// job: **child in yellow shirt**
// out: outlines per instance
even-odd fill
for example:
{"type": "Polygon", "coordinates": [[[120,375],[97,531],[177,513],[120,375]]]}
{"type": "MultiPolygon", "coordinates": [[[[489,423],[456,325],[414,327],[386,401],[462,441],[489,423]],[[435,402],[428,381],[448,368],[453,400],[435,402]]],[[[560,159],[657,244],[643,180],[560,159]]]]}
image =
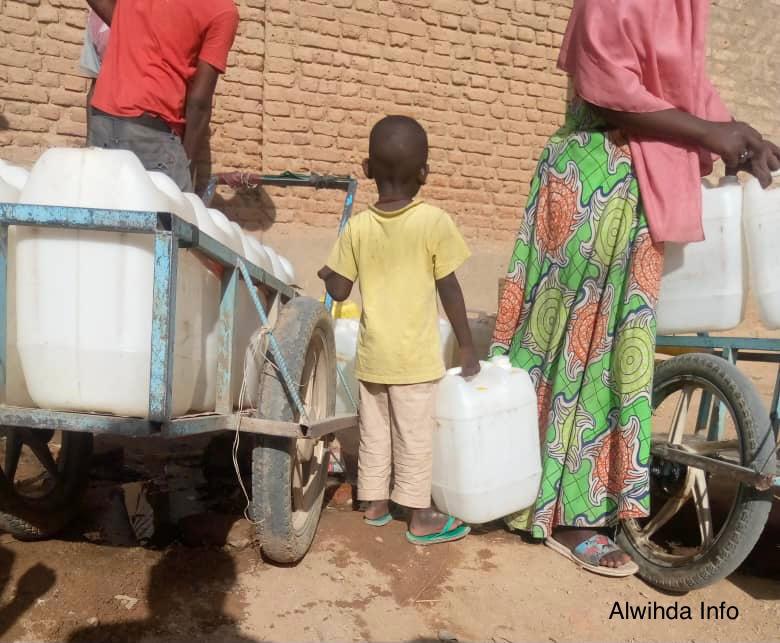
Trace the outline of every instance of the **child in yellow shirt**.
{"type": "Polygon", "coordinates": [[[462,293],[455,272],[469,256],[468,248],[448,213],[415,197],[428,176],[428,145],[426,132],[416,120],[401,116],[389,116],[376,123],[370,134],[369,157],[363,164],[365,175],[376,182],[379,195],[376,204],[351,219],[319,275],[333,299],[341,302],[349,296],[355,281],[359,279],[363,304],[355,372],[360,382],[360,439],[358,473],[358,499],[368,502],[364,519],[371,526],[383,526],[391,521],[389,501],[412,509],[407,539],[416,545],[446,542],[465,537],[469,527],[431,507],[431,477],[436,383],[446,372],[440,351],[437,292],[459,342],[463,377],[470,377],[479,371],[462,293]]]}

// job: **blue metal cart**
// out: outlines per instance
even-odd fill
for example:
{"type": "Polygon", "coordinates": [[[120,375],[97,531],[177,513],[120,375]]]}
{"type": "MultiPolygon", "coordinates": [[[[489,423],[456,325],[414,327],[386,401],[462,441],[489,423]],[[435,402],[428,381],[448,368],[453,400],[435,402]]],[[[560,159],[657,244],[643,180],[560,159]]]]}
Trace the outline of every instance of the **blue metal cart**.
{"type": "MultiPolygon", "coordinates": [[[[0,527],[22,539],[48,538],[62,529],[73,516],[80,493],[85,487],[94,434],[171,438],[223,431],[240,431],[251,444],[251,513],[265,555],[280,563],[297,562],[306,554],[314,537],[321,512],[329,459],[328,440],[336,431],[356,426],[356,415],[335,417],[336,363],[333,329],[329,311],[314,299],[298,296],[296,291],[173,214],[153,212],[136,212],[6,204],[0,204],[0,390],[5,390],[6,360],[6,287],[9,225],[146,234],[154,236],[154,271],[149,402],[148,416],[144,419],[0,405],[0,423],[6,444],[0,479],[0,527]],[[176,306],[176,275],[179,249],[192,249],[224,267],[220,308],[220,341],[217,371],[217,399],[215,413],[178,417],[172,415],[173,352],[176,306]],[[235,413],[231,382],[236,301],[240,281],[247,285],[260,319],[258,326],[267,330],[268,355],[261,375],[257,414],[235,413]],[[273,329],[256,289],[262,290],[269,308],[278,302],[278,315],[273,329]]],[[[351,214],[357,182],[349,177],[286,174],[270,176],[233,174],[214,177],[205,196],[208,203],[218,183],[247,188],[266,186],[325,188],[346,191],[341,227],[351,214]]]]}
{"type": "Polygon", "coordinates": [[[780,482],[777,466],[778,434],[780,427],[780,339],[716,337],[703,334],[696,336],[667,336],[658,338],[658,353],[669,358],[657,361],[654,382],[654,430],[651,448],[651,517],[624,521],[618,531],[618,542],[638,563],[641,576],[651,584],[667,591],[686,591],[706,586],[730,574],[747,558],[763,531],[780,482]],[[769,413],[752,380],[737,368],[738,363],[778,365],[769,413]]]}

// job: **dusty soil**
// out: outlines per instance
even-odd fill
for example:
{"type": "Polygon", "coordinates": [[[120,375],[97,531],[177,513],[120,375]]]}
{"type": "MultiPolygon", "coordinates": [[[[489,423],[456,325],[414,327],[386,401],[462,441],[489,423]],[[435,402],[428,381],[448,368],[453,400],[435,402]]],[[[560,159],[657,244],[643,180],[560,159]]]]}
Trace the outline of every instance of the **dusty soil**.
{"type": "Polygon", "coordinates": [[[399,521],[383,529],[367,528],[348,506],[326,508],[316,542],[309,556],[297,567],[281,568],[262,562],[252,545],[219,545],[219,537],[210,546],[190,547],[176,542],[158,550],[90,543],[76,530],[61,540],[42,543],[18,543],[4,536],[0,549],[4,580],[0,625],[2,641],[161,641],[216,640],[229,641],[438,640],[445,630],[461,640],[533,641],[760,641],[777,640],[780,617],[780,589],[777,544],[780,534],[780,513],[776,513],[759,549],[735,576],[714,586],[686,596],[663,595],[636,579],[615,582],[580,571],[543,546],[526,543],[496,525],[476,532],[463,542],[422,550],[407,545],[399,521]],[[665,605],[689,605],[696,620],[656,622],[609,620],[615,601],[639,606],[654,600],[665,605]],[[698,619],[700,603],[719,605],[723,601],[739,610],[738,620],[716,622],[698,619]]]}
{"type": "MultiPolygon", "coordinates": [[[[407,545],[401,521],[380,529],[365,527],[344,489],[339,489],[325,510],[313,549],[301,565],[281,568],[263,561],[253,542],[251,526],[241,518],[241,495],[229,482],[208,485],[201,472],[202,439],[165,446],[157,443],[101,440],[92,469],[90,488],[76,523],[59,540],[24,544],[0,534],[0,641],[288,641],[355,640],[634,641],[767,641],[780,639],[780,502],[757,548],[734,576],[713,586],[685,596],[662,595],[638,579],[611,580],[584,573],[544,546],[526,542],[495,524],[478,530],[462,542],[423,549],[407,545]],[[134,543],[116,493],[120,489],[131,495],[136,480],[161,480],[158,511],[161,516],[155,536],[146,548],[134,543]],[[641,606],[649,601],[692,608],[692,621],[653,621],[609,619],[615,602],[641,606]],[[723,602],[740,610],[738,619],[716,621],[699,619],[700,603],[719,605],[723,602]]],[[[501,274],[511,244],[499,248],[478,246],[462,277],[470,308],[494,311],[497,279],[501,274]]],[[[316,293],[316,281],[310,276],[325,256],[333,234],[306,232],[299,236],[267,234],[266,239],[291,257],[303,276],[301,285],[316,293]]],[[[764,366],[747,371],[765,396],[771,394],[772,370],[764,366]]],[[[753,311],[741,334],[762,334],[753,311]]]]}

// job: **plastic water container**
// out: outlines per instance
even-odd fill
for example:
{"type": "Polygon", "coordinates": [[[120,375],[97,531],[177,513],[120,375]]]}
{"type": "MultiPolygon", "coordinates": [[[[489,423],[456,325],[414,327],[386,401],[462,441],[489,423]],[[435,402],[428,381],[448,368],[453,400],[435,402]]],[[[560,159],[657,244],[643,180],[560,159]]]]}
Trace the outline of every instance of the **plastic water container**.
{"type": "MultiPolygon", "coordinates": [[[[479,359],[487,359],[495,325],[495,315],[488,315],[483,312],[468,312],[468,321],[476,353],[479,359]]],[[[448,369],[459,365],[459,344],[449,321],[444,318],[440,318],[440,338],[445,365],[448,369]]]]}
{"type": "MultiPolygon", "coordinates": [[[[355,305],[350,302],[345,302],[347,314],[352,316],[337,317],[334,322],[334,328],[336,344],[337,362],[343,373],[353,398],[357,403],[359,392],[358,381],[355,374],[357,345],[360,325],[359,318],[354,316],[355,305]]],[[[443,359],[448,368],[457,358],[457,341],[451,326],[447,320],[440,318],[440,341],[443,359]]],[[[354,408],[340,380],[337,386],[336,414],[354,414],[354,408]]]]}
{"type": "Polygon", "coordinates": [[[6,181],[3,177],[2,169],[4,169],[4,165],[0,165],[0,203],[13,203],[17,202],[19,196],[20,190],[15,187],[10,183],[6,181]]]}
{"type": "Polygon", "coordinates": [[[734,177],[725,177],[717,188],[703,186],[703,224],[706,240],[698,243],[682,244],[666,244],[662,282],[657,311],[657,333],[666,334],[730,330],[743,320],[746,294],[745,281],[746,275],[742,236],[742,188],[734,177]]]}
{"type": "Polygon", "coordinates": [[[780,188],[763,190],[756,179],[751,179],[744,188],[744,225],[749,255],[751,289],[757,299],[762,322],[770,329],[780,328],[780,263],[778,259],[780,252],[780,188]]]}
{"type": "MultiPolygon", "coordinates": [[[[257,346],[257,357],[251,346],[260,324],[259,318],[245,284],[239,283],[237,298],[232,380],[232,391],[234,406],[238,407],[244,379],[246,383],[243,407],[256,404],[259,387],[259,358],[264,352],[264,346],[257,346]]],[[[236,223],[232,222],[220,211],[206,208],[197,196],[192,195],[191,200],[200,202],[200,208],[196,203],[196,214],[207,219],[200,228],[215,239],[252,263],[264,267],[265,259],[250,242],[251,238],[236,223]]],[[[204,409],[213,410],[215,406],[216,394],[216,380],[211,375],[216,373],[219,337],[219,304],[221,293],[221,282],[222,268],[216,263],[216,273],[218,277],[214,283],[208,283],[206,287],[207,298],[216,302],[214,306],[209,308],[210,331],[207,340],[207,364],[209,376],[205,381],[206,388],[203,398],[205,402],[204,409]]],[[[258,292],[262,305],[266,306],[267,302],[263,294],[258,292]]]]}
{"type": "Polygon", "coordinates": [[[169,176],[161,172],[153,171],[147,173],[157,189],[161,191],[171,201],[173,208],[173,213],[188,221],[197,225],[198,222],[193,203],[169,176]]]}
{"type": "MultiPolygon", "coordinates": [[[[220,336],[219,315],[223,269],[220,264],[204,257],[199,257],[206,269],[203,273],[204,285],[203,325],[206,332],[204,365],[197,381],[192,411],[207,411],[214,410],[216,402],[216,374],[220,336]]],[[[199,197],[189,192],[183,195],[191,203],[200,230],[239,255],[244,255],[241,231],[236,229],[220,211],[207,209],[199,197]]],[[[249,297],[243,285],[239,285],[237,319],[235,334],[232,381],[234,406],[237,406],[244,372],[244,361],[253,328],[249,324],[250,318],[256,318],[253,307],[250,311],[249,297]]],[[[255,400],[257,391],[256,371],[252,371],[254,378],[248,383],[247,390],[249,394],[245,403],[250,404],[255,400]]]]}
{"type": "Polygon", "coordinates": [[[536,499],[541,477],[541,464],[537,412],[537,398],[530,377],[525,371],[511,367],[506,356],[482,363],[482,371],[470,381],[459,377],[459,369],[451,370],[440,383],[437,394],[436,415],[437,426],[434,438],[432,498],[437,508],[470,523],[486,523],[531,506],[536,499]]]}
{"type": "Polygon", "coordinates": [[[343,382],[339,379],[337,383],[336,414],[354,414],[356,410],[349,396],[351,393],[353,401],[358,402],[359,392],[358,380],[355,373],[357,345],[357,340],[359,332],[359,319],[339,318],[334,321],[334,328],[337,360],[337,364],[342,371],[349,389],[349,393],[345,390],[343,382]]]}
{"type": "Polygon", "coordinates": [[[29,170],[0,160],[0,180],[7,186],[14,189],[18,195],[22,191],[29,177],[29,170]]]}
{"type": "Polygon", "coordinates": [[[490,348],[495,327],[496,319],[496,315],[489,315],[481,311],[470,311],[468,315],[468,320],[476,353],[479,359],[487,359],[489,354],[490,348]]]}
{"type": "Polygon", "coordinates": [[[270,274],[273,274],[273,268],[269,254],[265,246],[255,237],[247,234],[245,238],[248,252],[252,252],[255,258],[257,266],[263,269],[270,274]]]}
{"type": "Polygon", "coordinates": [[[276,252],[275,250],[268,246],[262,246],[268,256],[272,266],[272,271],[275,277],[287,285],[293,285],[295,281],[295,271],[290,261],[276,252]]]}
{"type": "MultiPolygon", "coordinates": [[[[150,235],[26,228],[18,231],[16,286],[18,342],[19,352],[31,397],[37,406],[54,409],[145,417],[148,411],[153,275],[153,240],[150,235]]],[[[191,212],[161,192],[132,152],[92,149],[52,149],[43,154],[33,169],[19,200],[26,203],[146,211],[171,211],[195,224],[191,212]]],[[[203,358],[201,264],[189,250],[181,250],[179,260],[173,375],[173,411],[178,416],[193,407],[193,394],[203,358]]]]}
{"type": "Polygon", "coordinates": [[[288,285],[291,285],[295,283],[296,274],[291,262],[283,256],[279,255],[278,258],[281,265],[282,272],[283,276],[282,281],[288,285]]]}
{"type": "MultiPolygon", "coordinates": [[[[35,406],[28,392],[21,365],[17,342],[16,317],[16,226],[10,226],[8,234],[8,267],[6,297],[7,309],[7,341],[6,346],[7,356],[6,389],[3,393],[5,403],[15,406],[28,407],[35,406]]],[[[20,192],[27,180],[28,172],[22,168],[16,167],[0,161],[0,202],[7,203],[17,203],[20,192]]]]}
{"type": "MultiPolygon", "coordinates": [[[[252,333],[259,323],[253,321],[258,317],[245,286],[240,282],[237,295],[233,362],[232,389],[234,403],[237,404],[241,389],[244,376],[244,362],[252,333]]],[[[244,234],[240,227],[231,221],[220,211],[213,209],[208,210],[214,224],[220,229],[225,239],[222,243],[241,256],[244,256],[244,234]]],[[[256,387],[253,382],[248,382],[247,389],[253,396],[256,392],[256,387]]]]}
{"type": "MultiPolygon", "coordinates": [[[[220,332],[219,325],[219,310],[223,269],[219,263],[200,256],[200,261],[205,269],[202,273],[203,281],[203,295],[202,318],[203,330],[206,335],[203,364],[197,378],[193,399],[192,411],[203,411],[214,410],[216,398],[216,377],[218,346],[220,332]]],[[[185,192],[184,197],[189,201],[193,209],[199,230],[226,246],[231,247],[231,238],[217,225],[206,207],[197,195],[185,192]]],[[[239,372],[235,369],[234,374],[239,372]]]]}
{"type": "Polygon", "coordinates": [[[285,283],[287,283],[286,278],[285,280],[286,274],[283,265],[277,252],[269,246],[264,246],[264,248],[271,264],[272,268],[272,272],[276,278],[285,283]]]}
{"type": "MultiPolygon", "coordinates": [[[[355,374],[355,364],[361,309],[355,302],[348,300],[343,302],[334,302],[333,309],[335,341],[336,345],[337,363],[343,374],[349,388],[349,395],[345,389],[343,383],[339,377],[337,382],[336,415],[353,415],[357,410],[355,406],[359,399],[359,391],[358,384],[355,374]]],[[[359,445],[359,428],[341,430],[336,437],[336,443],[330,448],[337,450],[348,459],[355,461],[358,455],[359,445]]],[[[324,296],[320,301],[324,303],[324,296]]]]}
{"type": "MultiPolygon", "coordinates": [[[[259,388],[259,377],[267,347],[266,339],[260,334],[261,322],[258,313],[244,283],[240,283],[239,288],[238,307],[237,314],[236,335],[241,343],[236,346],[237,352],[233,359],[241,358],[239,364],[241,368],[240,376],[234,382],[234,396],[238,403],[242,382],[246,381],[244,397],[244,407],[256,405],[259,388]]],[[[268,258],[261,244],[256,243],[253,237],[241,230],[245,257],[251,263],[267,270],[268,258]]],[[[265,298],[258,292],[262,304],[268,314],[265,298]]]]}
{"type": "MultiPolygon", "coordinates": [[[[333,302],[333,317],[337,319],[354,319],[359,320],[361,316],[361,307],[353,301],[349,300],[341,302],[333,302]]],[[[321,304],[325,302],[325,296],[320,299],[321,304]]]]}
{"type": "Polygon", "coordinates": [[[459,345],[453,329],[449,321],[442,317],[439,320],[439,333],[440,343],[444,364],[447,369],[454,367],[459,363],[459,345]]]}

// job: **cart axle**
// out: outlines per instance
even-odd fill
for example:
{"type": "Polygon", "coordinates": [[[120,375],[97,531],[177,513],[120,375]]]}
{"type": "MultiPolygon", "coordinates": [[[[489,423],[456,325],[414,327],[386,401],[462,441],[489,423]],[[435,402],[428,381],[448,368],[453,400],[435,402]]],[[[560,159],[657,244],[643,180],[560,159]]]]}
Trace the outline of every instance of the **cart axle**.
{"type": "Polygon", "coordinates": [[[727,476],[735,481],[747,484],[759,490],[766,490],[772,488],[774,481],[774,475],[762,473],[740,465],[715,458],[711,449],[707,449],[706,454],[702,454],[673,445],[665,444],[653,444],[651,451],[653,456],[671,462],[700,469],[710,473],[715,473],[727,476]]]}

